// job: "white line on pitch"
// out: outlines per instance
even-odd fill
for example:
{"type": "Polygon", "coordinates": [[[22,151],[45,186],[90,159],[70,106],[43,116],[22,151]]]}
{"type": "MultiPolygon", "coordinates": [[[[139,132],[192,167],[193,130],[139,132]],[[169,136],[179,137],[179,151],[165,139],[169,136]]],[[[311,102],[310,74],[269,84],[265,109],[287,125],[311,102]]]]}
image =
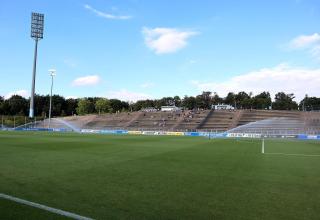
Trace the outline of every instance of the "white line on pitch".
{"type": "Polygon", "coordinates": [[[15,197],[8,195],[0,193],[0,198],[6,199],[9,200],[22,204],[26,205],[40,209],[45,210],[49,212],[57,214],[68,217],[73,219],[82,220],[92,220],[94,219],[90,218],[79,215],[69,212],[58,209],[57,209],[43,205],[29,201],[15,197]]]}
{"type": "Polygon", "coordinates": [[[320,157],[320,155],[316,155],[302,154],[292,154],[278,153],[263,153],[266,154],[278,155],[293,156],[305,156],[316,157],[320,157]]]}

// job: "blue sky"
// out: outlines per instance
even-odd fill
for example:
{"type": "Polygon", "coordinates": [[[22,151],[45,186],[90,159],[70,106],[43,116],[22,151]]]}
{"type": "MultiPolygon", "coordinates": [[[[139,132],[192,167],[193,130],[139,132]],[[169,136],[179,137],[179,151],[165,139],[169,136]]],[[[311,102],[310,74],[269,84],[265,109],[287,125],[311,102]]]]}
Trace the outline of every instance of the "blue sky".
{"type": "Polygon", "coordinates": [[[267,89],[273,94],[278,91],[291,92],[295,93],[298,99],[307,94],[320,97],[320,37],[319,33],[320,5],[318,0],[241,0],[237,1],[197,0],[165,0],[157,1],[137,0],[81,1],[71,0],[65,1],[33,0],[27,1],[5,0],[0,3],[0,95],[8,97],[12,94],[19,94],[28,97],[30,92],[34,43],[30,36],[30,17],[32,11],[45,14],[45,24],[44,39],[40,40],[36,86],[36,93],[48,95],[50,84],[48,69],[54,68],[58,71],[55,80],[54,93],[69,97],[99,96],[132,100],[178,95],[197,95],[203,90],[215,91],[223,97],[229,91],[237,92],[242,90],[256,94],[267,89]]]}

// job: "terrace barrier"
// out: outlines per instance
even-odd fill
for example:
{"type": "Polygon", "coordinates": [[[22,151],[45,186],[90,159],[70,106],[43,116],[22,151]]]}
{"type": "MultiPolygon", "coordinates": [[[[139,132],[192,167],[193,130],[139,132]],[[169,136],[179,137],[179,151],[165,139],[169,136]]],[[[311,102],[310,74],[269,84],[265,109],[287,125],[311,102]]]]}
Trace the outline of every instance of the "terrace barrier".
{"type": "MultiPolygon", "coordinates": [[[[105,130],[85,129],[81,129],[81,133],[105,134],[120,134],[125,135],[123,134],[142,135],[159,135],[182,136],[192,136],[194,137],[199,136],[211,138],[294,138],[302,140],[320,140],[320,135],[309,135],[305,134],[291,135],[266,135],[251,133],[235,133],[225,132],[221,133],[207,132],[183,132],[161,131],[139,131],[117,130],[105,130]]],[[[36,131],[59,132],[66,132],[69,130],[62,128],[59,129],[55,128],[21,128],[10,129],[1,129],[6,130],[11,131],[9,130],[22,131],[36,131]]]]}

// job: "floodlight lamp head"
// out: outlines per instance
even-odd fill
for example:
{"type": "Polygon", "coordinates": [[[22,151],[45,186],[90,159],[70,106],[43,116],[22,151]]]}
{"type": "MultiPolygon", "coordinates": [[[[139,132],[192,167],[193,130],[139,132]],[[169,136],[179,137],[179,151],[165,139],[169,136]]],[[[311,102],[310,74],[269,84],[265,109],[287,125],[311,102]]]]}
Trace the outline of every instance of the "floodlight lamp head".
{"type": "Polygon", "coordinates": [[[51,76],[55,76],[56,74],[56,70],[54,69],[50,69],[48,70],[50,75],[51,76]]]}
{"type": "Polygon", "coordinates": [[[31,37],[36,40],[43,39],[44,20],[44,14],[36,13],[32,12],[31,19],[31,37]]]}

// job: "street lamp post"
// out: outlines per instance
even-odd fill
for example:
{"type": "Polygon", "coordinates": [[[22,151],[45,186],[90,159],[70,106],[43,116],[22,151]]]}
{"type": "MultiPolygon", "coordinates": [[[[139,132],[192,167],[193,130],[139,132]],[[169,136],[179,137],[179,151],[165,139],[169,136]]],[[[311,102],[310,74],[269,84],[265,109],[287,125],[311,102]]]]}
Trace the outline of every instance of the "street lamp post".
{"type": "Polygon", "coordinates": [[[32,118],[34,117],[34,101],[35,87],[36,69],[37,59],[38,41],[41,39],[43,39],[44,19],[44,14],[36,13],[32,13],[31,20],[31,36],[35,41],[34,57],[33,66],[32,85],[31,89],[30,104],[29,117],[32,118]]]}
{"type": "Polygon", "coordinates": [[[56,74],[56,70],[54,69],[49,69],[49,73],[51,77],[51,88],[50,97],[49,112],[49,123],[48,128],[50,128],[51,124],[51,120],[52,104],[52,97],[53,83],[53,79],[56,74]]]}

